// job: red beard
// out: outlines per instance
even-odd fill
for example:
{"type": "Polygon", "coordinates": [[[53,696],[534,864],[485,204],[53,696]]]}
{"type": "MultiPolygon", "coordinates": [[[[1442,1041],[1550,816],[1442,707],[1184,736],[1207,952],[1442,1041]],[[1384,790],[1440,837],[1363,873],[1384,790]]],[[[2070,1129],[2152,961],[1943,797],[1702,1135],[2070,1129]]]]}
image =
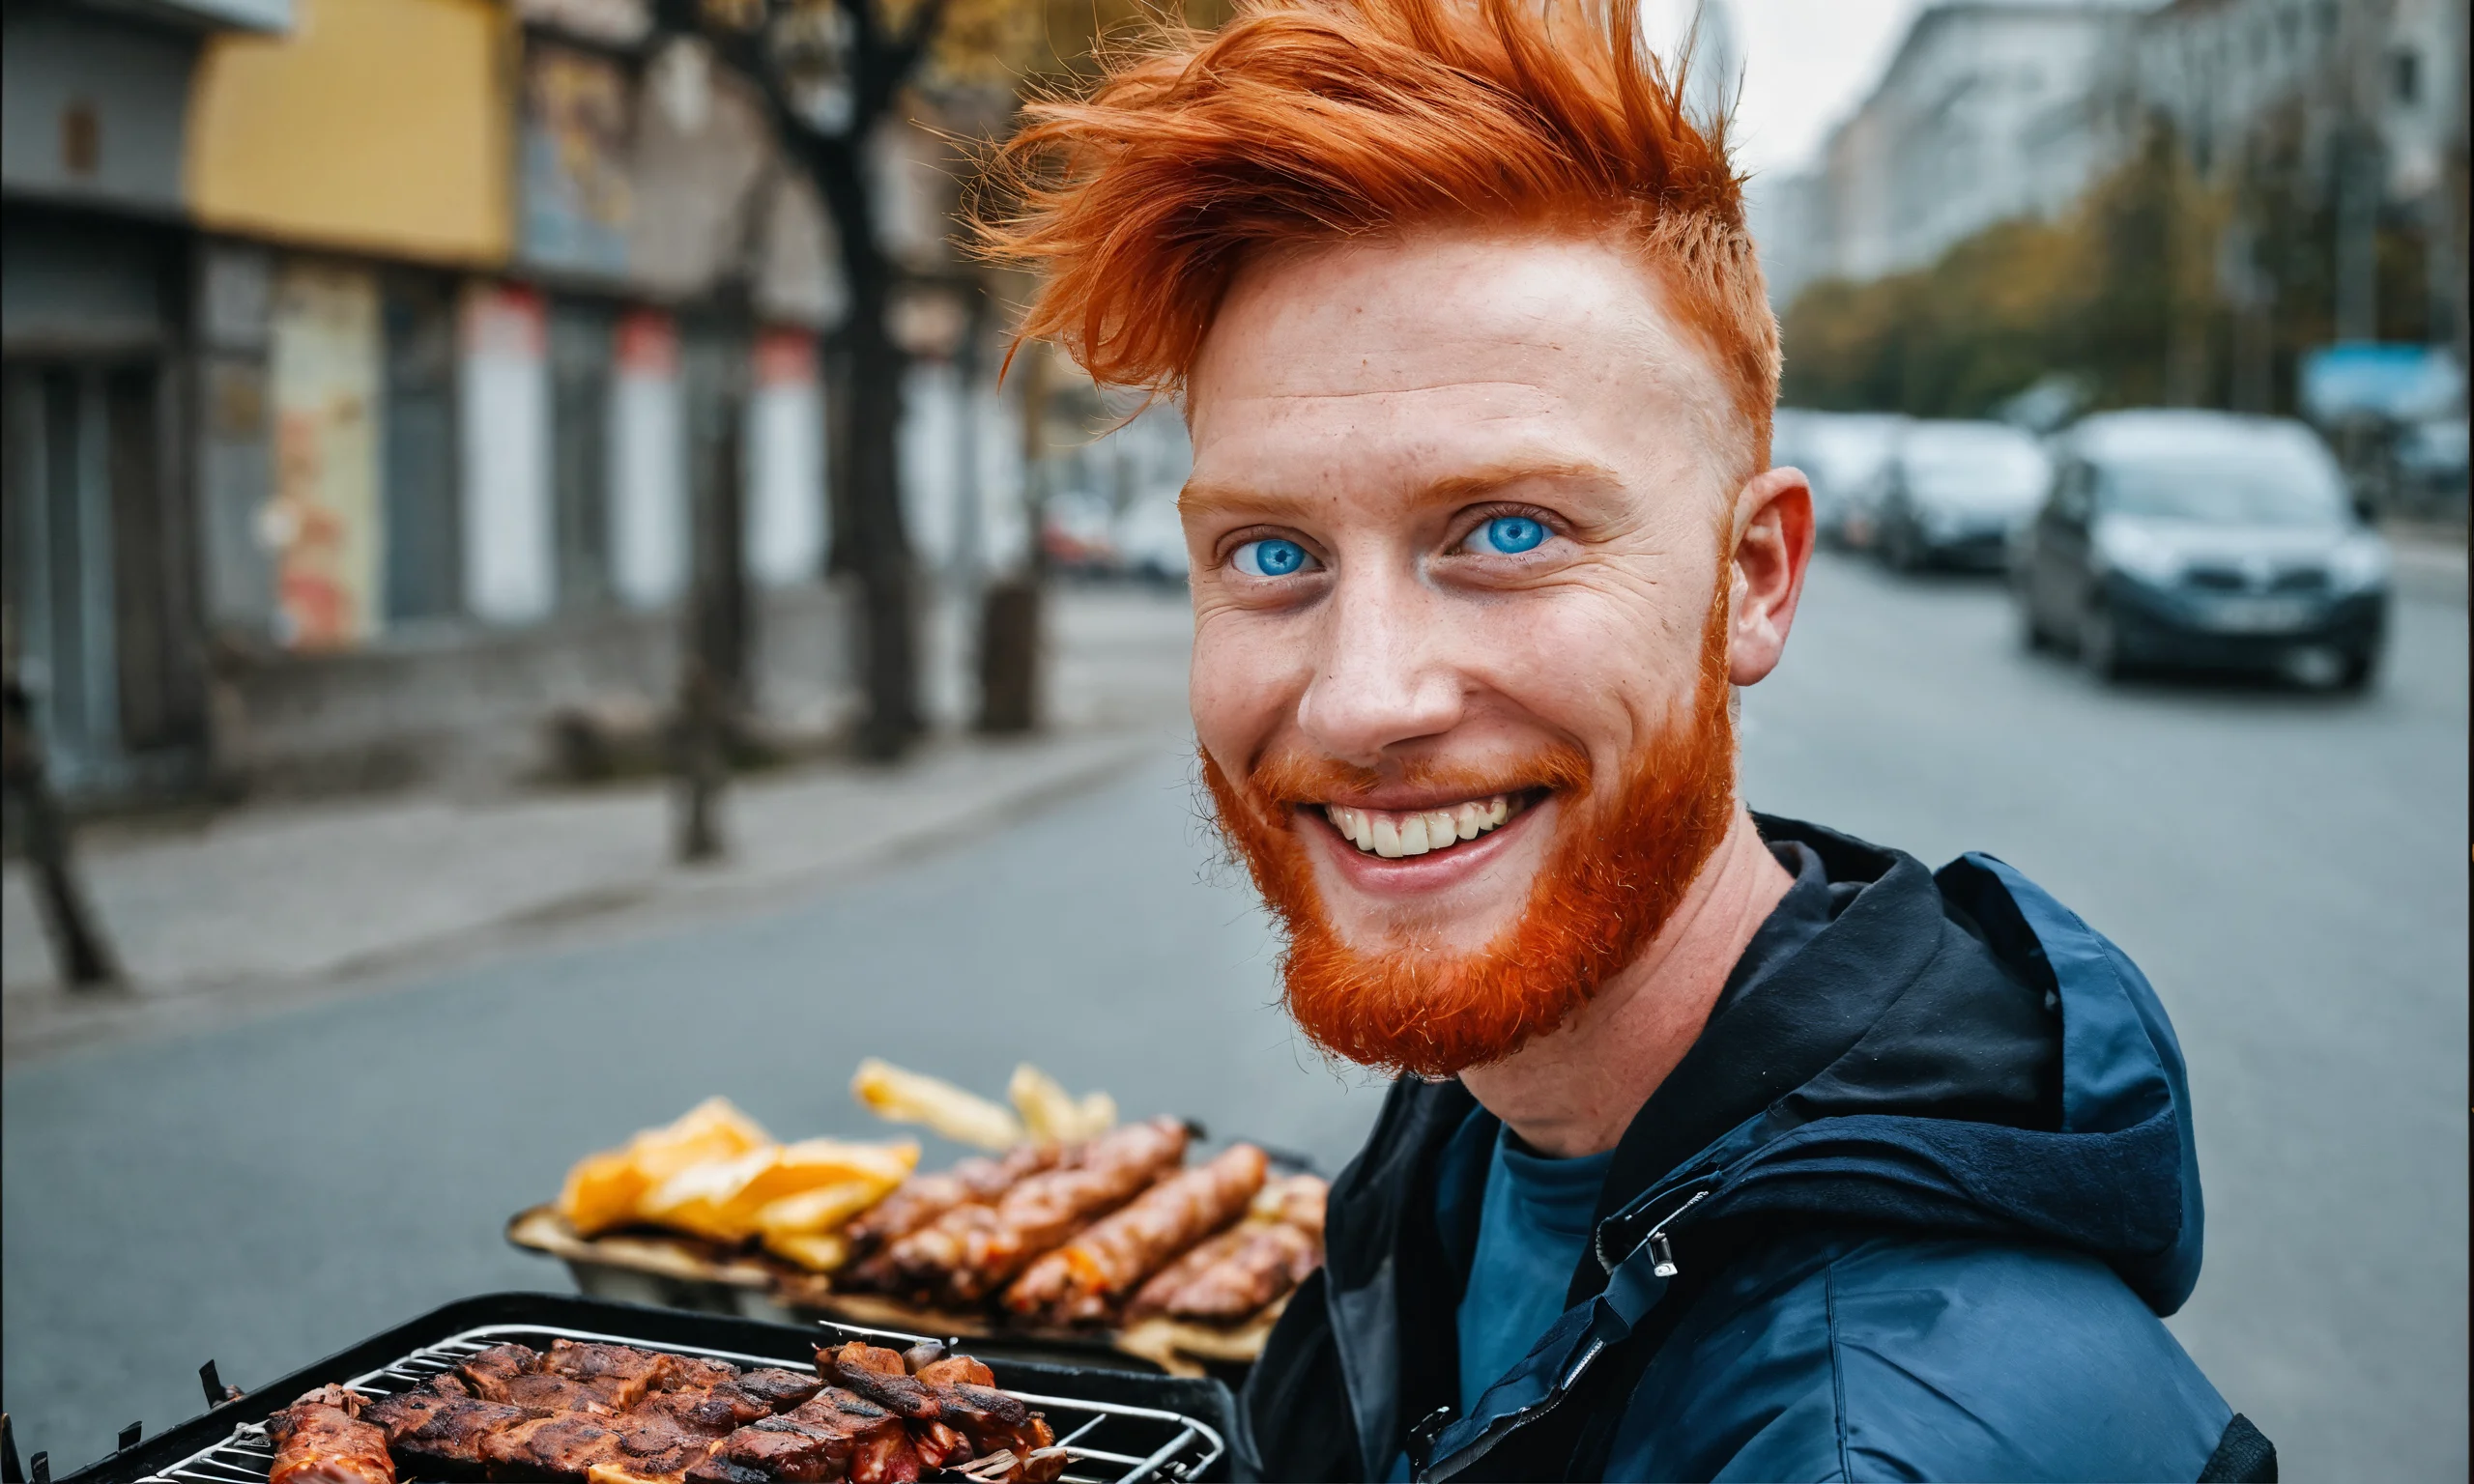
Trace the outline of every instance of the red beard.
{"type": "Polygon", "coordinates": [[[1482,949],[1457,954],[1413,940],[1372,955],[1345,944],[1324,913],[1301,830],[1320,827],[1298,814],[1334,797],[1373,787],[1388,776],[1323,758],[1280,754],[1261,759],[1239,788],[1205,751],[1202,768],[1226,834],[1283,929],[1288,944],[1280,962],[1285,1007],[1309,1039],[1328,1053],[1388,1072],[1445,1078],[1502,1059],[1568,1020],[1610,977],[1645,952],[1727,832],[1733,810],[1736,752],[1727,671],[1727,590],[1722,583],[1704,633],[1699,678],[1690,709],[1625,767],[1625,775],[1597,808],[1587,756],[1568,745],[1484,773],[1413,764],[1387,777],[1477,798],[1553,786],[1564,804],[1562,832],[1517,921],[1482,949]]]}

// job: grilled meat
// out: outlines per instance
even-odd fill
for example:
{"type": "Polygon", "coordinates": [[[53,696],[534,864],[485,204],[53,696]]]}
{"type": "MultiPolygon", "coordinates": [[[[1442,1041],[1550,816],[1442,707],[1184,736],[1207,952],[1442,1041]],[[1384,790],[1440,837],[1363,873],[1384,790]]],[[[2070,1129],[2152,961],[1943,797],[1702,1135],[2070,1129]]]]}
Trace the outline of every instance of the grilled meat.
{"type": "Polygon", "coordinates": [[[265,1425],[275,1449],[269,1484],[394,1484],[395,1473],[384,1427],[360,1417],[364,1403],[360,1395],[340,1385],[329,1385],[313,1390],[273,1415],[265,1425]]]}
{"type": "Polygon", "coordinates": [[[579,1379],[571,1369],[566,1375],[551,1368],[552,1358],[517,1343],[492,1347],[465,1359],[453,1373],[471,1394],[481,1399],[543,1412],[571,1411],[605,1412],[617,1410],[610,1400],[610,1387],[579,1379]]]}
{"type": "Polygon", "coordinates": [[[726,1435],[736,1428],[773,1414],[777,1409],[734,1384],[658,1392],[647,1397],[635,1410],[619,1415],[631,1419],[645,1419],[709,1439],[726,1435]]]}
{"type": "Polygon", "coordinates": [[[1065,1156],[1057,1145],[1025,1144],[1007,1153],[1001,1160],[976,1156],[964,1159],[944,1173],[909,1177],[880,1203],[852,1218],[844,1230],[854,1261],[863,1260],[888,1242],[920,1228],[955,1207],[969,1202],[992,1202],[1019,1181],[1056,1166],[1065,1156]]]}
{"type": "Polygon", "coordinates": [[[1218,1324],[1232,1323],[1255,1314],[1301,1283],[1323,1260],[1322,1230],[1328,1185],[1315,1176],[1300,1175],[1269,1182],[1253,1199],[1247,1219],[1197,1245],[1161,1270],[1142,1285],[1127,1307],[1128,1318],[1140,1319],[1162,1316],[1218,1324]]]}
{"type": "Polygon", "coordinates": [[[579,1412],[561,1412],[530,1418],[489,1434],[479,1441],[480,1460],[489,1477],[507,1480],[584,1480],[593,1467],[618,1462],[622,1455],[621,1438],[607,1415],[579,1412]]]}
{"type": "Polygon", "coordinates": [[[1247,1221],[1200,1245],[1146,1282],[1128,1307],[1132,1317],[1163,1315],[1210,1323],[1230,1323],[1252,1315],[1301,1283],[1323,1261],[1320,1243],[1307,1231],[1283,1221],[1247,1221]]]}
{"type": "Polygon", "coordinates": [[[894,1242],[886,1254],[901,1282],[913,1291],[939,1292],[951,1301],[974,1302],[992,1293],[1035,1258],[1066,1241],[1079,1227],[1126,1203],[1182,1160],[1188,1134],[1173,1119],[1161,1118],[1116,1129],[1086,1144],[1077,1164],[1023,1179],[992,1204],[964,1204],[894,1242]]]}
{"type": "Polygon", "coordinates": [[[540,1413],[475,1398],[434,1384],[399,1394],[375,1400],[364,1410],[363,1418],[383,1428],[389,1447],[414,1459],[468,1470],[482,1464],[482,1441],[499,1431],[537,1418],[540,1413]]]}
{"type": "Polygon", "coordinates": [[[1319,1246],[1323,1239],[1329,1189],[1327,1182],[1310,1174],[1298,1174],[1269,1183],[1255,1200],[1251,1213],[1258,1218],[1287,1223],[1307,1232],[1319,1246]]]}
{"type": "Polygon", "coordinates": [[[919,1457],[903,1418],[858,1395],[828,1386],[790,1413],[766,1418],[738,1429],[712,1446],[710,1460],[688,1470],[687,1478],[697,1484],[747,1484],[748,1477],[814,1484],[905,1484],[920,1476],[919,1457]]]}
{"type": "MultiPolygon", "coordinates": [[[[616,1346],[562,1342],[543,1354],[519,1346],[495,1346],[410,1391],[369,1404],[361,1423],[382,1465],[388,1443],[425,1474],[590,1484],[908,1484],[924,1470],[959,1465],[1012,1445],[1026,1453],[1050,1435],[1022,1402],[997,1389],[986,1366],[934,1346],[914,1347],[914,1357],[856,1343],[820,1352],[817,1376],[769,1367],[743,1372],[722,1362],[616,1346]],[[525,1405],[499,1399],[522,1396],[560,1405],[525,1405]],[[910,1374],[914,1363],[934,1379],[924,1382],[910,1374]]],[[[392,1484],[392,1474],[303,1472],[298,1484],[392,1484]]],[[[298,1408],[306,1422],[326,1422],[309,1405],[324,1395],[315,1392],[298,1408]]],[[[328,1401],[325,1409],[349,1423],[344,1403],[328,1401]]],[[[991,1478],[1033,1478],[1009,1470],[991,1478]]]]}
{"type": "Polygon", "coordinates": [[[1083,1230],[1061,1247],[1035,1260],[1005,1295],[1006,1305],[1021,1315],[1044,1315],[1056,1323],[1087,1323],[1104,1319],[1148,1276],[1222,1226],[1238,1217],[1262,1187],[1268,1171],[1266,1156],[1254,1146],[1238,1144],[1201,1167],[1162,1180],[1130,1204],[1083,1230]]]}
{"type": "Polygon", "coordinates": [[[821,1388],[822,1383],[819,1375],[773,1367],[762,1367],[741,1373],[734,1384],[743,1393],[764,1402],[772,1412],[786,1412],[810,1399],[821,1388]]]}
{"type": "Polygon", "coordinates": [[[988,1366],[974,1357],[960,1355],[941,1357],[918,1366],[913,1373],[922,1384],[933,1387],[959,1384],[992,1387],[996,1384],[993,1375],[988,1366]]]}
{"type": "Polygon", "coordinates": [[[902,1354],[853,1341],[835,1350],[818,1349],[819,1374],[873,1403],[906,1418],[933,1422],[940,1416],[937,1406],[921,1384],[906,1372],[902,1354]]]}
{"type": "Polygon", "coordinates": [[[502,1386],[513,1378],[540,1373],[542,1357],[539,1353],[520,1344],[507,1343],[490,1347],[469,1356],[456,1367],[454,1373],[474,1388],[473,1394],[488,1398],[490,1389],[502,1386]]]}
{"type": "Polygon", "coordinates": [[[634,1407],[649,1389],[660,1384],[710,1384],[735,1378],[736,1369],[724,1363],[652,1353],[628,1346],[558,1340],[541,1358],[541,1371],[583,1384],[614,1411],[634,1407]]]}

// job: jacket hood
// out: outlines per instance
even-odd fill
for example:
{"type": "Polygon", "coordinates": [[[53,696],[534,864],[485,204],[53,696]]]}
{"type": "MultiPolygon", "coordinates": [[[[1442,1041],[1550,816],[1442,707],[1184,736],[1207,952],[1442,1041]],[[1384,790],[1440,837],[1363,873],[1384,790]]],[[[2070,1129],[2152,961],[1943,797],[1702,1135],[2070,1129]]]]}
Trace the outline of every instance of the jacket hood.
{"type": "MultiPolygon", "coordinates": [[[[1973,852],[1923,879],[1920,862],[1807,825],[1769,820],[1764,833],[1817,848],[1834,885],[1860,883],[1844,911],[1767,988],[1772,1013],[1796,1013],[1817,989],[1865,1022],[1843,1053],[1611,1212],[1597,1235],[1597,1257],[1611,1270],[1674,1212],[1699,1198],[1698,1219],[1791,1214],[2060,1243],[2104,1259],[2160,1316],[2179,1309],[2198,1280],[2203,1216],[2182,1055],[2170,1022],[2146,979],[2115,946],[2002,861],[1973,852]],[[2023,990],[2045,1010],[2044,1037],[2057,1059],[2049,1107],[2031,1114],[2021,1100],[2016,1017],[2023,990]]],[[[1713,1042],[1732,1028],[1713,1023],[1704,1039],[1713,1042]]]]}
{"type": "MultiPolygon", "coordinates": [[[[2175,1311],[2193,1291],[2201,1260],[2202,1213],[2181,1050],[2152,988],[2120,950],[2003,862],[1971,853],[1933,873],[1913,858],[1804,823],[1763,817],[1765,839],[1799,842],[1819,857],[1833,900],[1830,923],[1740,999],[1727,999],[1617,1148],[1593,1244],[1562,1319],[1475,1410],[1433,1439],[1439,1474],[1548,1406],[1653,1308],[1684,1263],[1718,1261],[1761,1230],[1793,1223],[1879,1227],[2065,1246],[2101,1258],[2159,1315],[2175,1311]]],[[[1373,1477],[1400,1431],[1397,1397],[1448,1394],[1404,1374],[1401,1292],[1454,1291],[1467,1263],[1451,1213],[1495,1126],[1458,1084],[1397,1086],[1366,1150],[1335,1187],[1327,1292],[1344,1377],[1373,1477]],[[1445,1270],[1418,1274],[1421,1220],[1445,1270]]]]}

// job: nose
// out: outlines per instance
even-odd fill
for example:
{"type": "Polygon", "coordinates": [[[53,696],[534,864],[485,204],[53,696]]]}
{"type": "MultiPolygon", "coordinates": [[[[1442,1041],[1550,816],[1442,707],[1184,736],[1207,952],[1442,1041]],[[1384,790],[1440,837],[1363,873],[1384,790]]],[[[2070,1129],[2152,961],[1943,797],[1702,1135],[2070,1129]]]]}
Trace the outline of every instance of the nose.
{"type": "Polygon", "coordinates": [[[1465,691],[1455,671],[1436,660],[1438,624],[1427,611],[1431,599],[1414,576],[1363,569],[1341,575],[1330,599],[1314,675],[1298,704],[1297,722],[1305,736],[1328,756],[1362,766],[1377,766],[1388,750],[1408,741],[1448,732],[1461,718],[1465,691]]]}

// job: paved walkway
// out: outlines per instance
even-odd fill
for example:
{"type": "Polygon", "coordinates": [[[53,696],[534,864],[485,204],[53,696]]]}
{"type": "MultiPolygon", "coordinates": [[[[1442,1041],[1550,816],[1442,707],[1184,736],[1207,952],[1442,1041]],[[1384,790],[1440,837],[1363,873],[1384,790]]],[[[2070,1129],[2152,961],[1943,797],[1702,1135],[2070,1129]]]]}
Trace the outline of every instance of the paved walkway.
{"type": "Polygon", "coordinates": [[[606,931],[620,913],[630,928],[704,912],[760,907],[784,896],[980,836],[1040,807],[1103,784],[1159,750],[1181,717],[1187,620],[1182,598],[1105,591],[1068,594],[1058,608],[1057,732],[1026,741],[941,738],[897,768],[830,763],[739,779],[724,803],[727,860],[688,869],[672,865],[670,800],[662,781],[483,799],[429,795],[242,808],[186,828],[163,824],[99,827],[82,842],[82,870],[132,985],[124,992],[73,993],[61,988],[20,861],[0,872],[0,989],[6,989],[0,1051],[10,1063],[101,1039],[184,1028],[209,1018],[342,992],[417,968],[573,931],[606,931]]]}

